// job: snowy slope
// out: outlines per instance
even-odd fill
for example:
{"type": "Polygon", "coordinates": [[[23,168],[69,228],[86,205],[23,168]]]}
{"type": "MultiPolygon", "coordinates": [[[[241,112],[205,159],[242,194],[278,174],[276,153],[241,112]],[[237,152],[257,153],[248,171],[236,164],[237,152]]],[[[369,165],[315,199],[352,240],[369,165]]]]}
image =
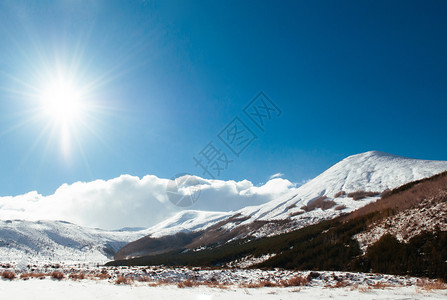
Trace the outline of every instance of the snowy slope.
{"type": "Polygon", "coordinates": [[[17,220],[9,220],[5,221],[0,221],[0,262],[22,262],[26,264],[31,263],[55,262],[78,263],[102,263],[110,259],[116,251],[126,244],[148,234],[146,230],[136,231],[107,231],[98,229],[88,228],[62,221],[37,221],[37,222],[17,220]]]}
{"type": "MultiPolygon", "coordinates": [[[[248,207],[239,211],[244,215],[248,215],[257,220],[263,220],[282,219],[287,218],[290,212],[287,208],[294,204],[298,207],[291,211],[297,211],[301,206],[309,204],[314,200],[322,196],[333,198],[338,192],[343,191],[347,193],[362,191],[382,192],[387,189],[392,189],[413,181],[432,176],[441,172],[447,170],[447,161],[432,161],[412,159],[376,151],[371,151],[348,157],[330,168],[312,180],[303,185],[294,192],[281,198],[256,207],[248,207]]],[[[343,197],[339,197],[337,203],[346,205],[348,210],[357,208],[363,206],[368,202],[376,200],[378,197],[367,199],[367,201],[356,201],[343,197]]]]}
{"type": "MultiPolygon", "coordinates": [[[[378,199],[379,196],[371,197],[356,201],[346,196],[334,197],[338,192],[343,191],[347,193],[362,191],[380,192],[398,187],[406,183],[428,177],[447,170],[447,161],[432,161],[407,158],[376,151],[371,151],[348,157],[333,166],[312,180],[292,192],[280,198],[258,206],[247,207],[235,212],[227,213],[213,213],[197,211],[182,212],[175,216],[147,230],[157,237],[167,234],[173,234],[179,231],[194,231],[203,230],[216,223],[216,220],[223,220],[226,216],[230,217],[238,214],[248,217],[244,222],[237,224],[230,222],[224,226],[229,230],[239,226],[246,225],[258,220],[278,220],[287,219],[294,220],[295,226],[287,229],[294,229],[315,223],[321,220],[333,218],[343,213],[352,211],[378,199]],[[326,196],[329,200],[336,201],[336,206],[325,210],[317,209],[305,213],[301,208],[322,196],[326,196]],[[344,205],[345,209],[336,210],[335,207],[344,205]]],[[[273,234],[262,229],[255,233],[259,236],[273,234]]]]}
{"type": "Polygon", "coordinates": [[[150,228],[146,232],[155,238],[163,236],[170,235],[180,232],[197,231],[203,229],[205,223],[207,227],[213,225],[233,215],[233,212],[215,212],[201,211],[187,210],[181,212],[166,220],[150,228]]]}

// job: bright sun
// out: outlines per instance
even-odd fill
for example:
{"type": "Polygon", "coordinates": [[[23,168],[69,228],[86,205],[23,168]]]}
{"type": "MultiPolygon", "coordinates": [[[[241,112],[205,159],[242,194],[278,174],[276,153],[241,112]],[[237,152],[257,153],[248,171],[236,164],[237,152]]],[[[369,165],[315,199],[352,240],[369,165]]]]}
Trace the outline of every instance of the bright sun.
{"type": "Polygon", "coordinates": [[[110,81],[109,72],[102,74],[90,73],[88,68],[82,66],[82,53],[74,53],[73,58],[65,58],[59,54],[46,58],[34,66],[30,66],[23,78],[7,74],[18,87],[10,91],[15,94],[17,98],[23,101],[23,110],[19,115],[21,121],[14,128],[34,124],[35,139],[29,150],[29,156],[34,149],[42,148],[44,157],[50,151],[55,151],[61,154],[63,159],[70,164],[75,157],[81,159],[87,164],[84,147],[87,142],[103,142],[102,136],[99,132],[104,116],[112,112],[111,107],[103,100],[102,86],[110,81]],[[91,76],[95,74],[99,76],[91,76]]]}
{"type": "Polygon", "coordinates": [[[65,77],[59,76],[55,78],[50,77],[48,83],[41,88],[39,93],[40,111],[40,116],[47,120],[52,133],[59,133],[59,140],[61,144],[63,154],[68,157],[73,141],[79,139],[79,132],[81,128],[85,127],[86,122],[86,118],[89,113],[89,108],[86,101],[87,94],[85,90],[76,85],[74,80],[69,80],[65,77]]]}
{"type": "Polygon", "coordinates": [[[55,121],[67,124],[72,122],[82,114],[83,106],[81,93],[71,82],[60,79],[54,81],[45,88],[42,93],[41,98],[43,109],[46,114],[55,121]]]}

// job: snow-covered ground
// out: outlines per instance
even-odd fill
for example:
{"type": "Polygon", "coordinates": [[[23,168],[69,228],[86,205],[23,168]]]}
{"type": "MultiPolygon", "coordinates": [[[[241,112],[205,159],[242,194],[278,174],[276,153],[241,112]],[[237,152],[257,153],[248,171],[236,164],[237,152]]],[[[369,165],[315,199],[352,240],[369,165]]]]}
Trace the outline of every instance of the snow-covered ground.
{"type": "Polygon", "coordinates": [[[58,299],[134,299],[186,299],[197,300],[232,299],[350,299],[445,299],[447,295],[446,290],[436,290],[428,291],[414,286],[406,287],[398,287],[379,289],[372,289],[353,287],[340,288],[306,287],[268,288],[250,289],[233,287],[226,289],[211,288],[202,286],[198,287],[180,289],[175,286],[159,286],[155,287],[145,286],[114,285],[101,281],[66,281],[40,280],[36,279],[25,281],[0,281],[0,293],[3,299],[43,299],[47,300],[58,299]]]}
{"type": "Polygon", "coordinates": [[[120,277],[126,278],[133,283],[148,282],[176,284],[188,280],[199,283],[210,282],[226,285],[247,285],[264,282],[280,285],[285,281],[296,278],[303,278],[306,286],[321,286],[328,287],[343,283],[350,286],[355,285],[365,285],[370,286],[378,283],[393,286],[406,286],[415,285],[419,279],[414,277],[369,273],[358,273],[334,271],[317,272],[313,271],[298,271],[279,269],[268,270],[256,269],[222,268],[174,267],[151,266],[115,267],[80,265],[47,264],[43,265],[32,265],[26,266],[7,264],[0,264],[0,278],[5,271],[16,274],[16,278],[31,277],[30,274],[41,274],[37,277],[51,278],[52,272],[59,272],[64,274],[64,278],[70,278],[70,274],[83,274],[87,280],[101,278],[111,283],[115,282],[120,277]]]}
{"type": "Polygon", "coordinates": [[[32,267],[28,269],[20,271],[14,266],[3,266],[0,270],[0,274],[6,270],[13,271],[16,275],[15,279],[0,279],[0,294],[2,299],[168,299],[300,299],[324,299],[329,298],[342,299],[393,299],[400,298],[423,299],[446,299],[447,291],[444,284],[440,285],[443,289],[433,288],[432,281],[424,281],[424,285],[417,278],[376,274],[336,272],[298,272],[282,270],[253,270],[231,269],[205,270],[195,268],[127,267],[116,268],[67,266],[58,268],[51,266],[32,267]],[[294,278],[306,279],[301,286],[281,286],[279,283],[294,278]],[[60,280],[52,279],[50,273],[56,270],[63,272],[65,277],[60,280]],[[26,277],[22,278],[29,272],[36,274],[40,272],[47,272],[40,275],[43,279],[26,277]],[[70,280],[69,274],[81,274],[85,274],[85,279],[70,280]],[[178,286],[186,280],[203,284],[195,284],[191,287],[178,286]],[[118,278],[126,278],[130,280],[124,284],[117,284],[118,278]],[[272,286],[268,288],[258,283],[269,282],[272,286]]]}

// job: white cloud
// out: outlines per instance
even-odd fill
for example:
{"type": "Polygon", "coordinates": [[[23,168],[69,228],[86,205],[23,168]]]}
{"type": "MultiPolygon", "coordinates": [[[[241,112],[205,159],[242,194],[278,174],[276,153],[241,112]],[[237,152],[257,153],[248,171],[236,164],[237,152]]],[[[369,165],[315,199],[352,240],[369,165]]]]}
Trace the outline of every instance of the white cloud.
{"type": "MultiPolygon", "coordinates": [[[[35,191],[17,196],[0,197],[0,219],[14,219],[37,220],[48,219],[69,221],[80,225],[110,229],[133,226],[149,227],[171,216],[182,209],[172,204],[167,197],[166,188],[169,180],[150,175],[140,178],[128,175],[124,175],[110,180],[98,180],[90,182],[77,182],[70,185],[64,184],[58,188],[54,194],[45,197],[35,191]]],[[[274,178],[261,186],[254,186],[249,180],[235,181],[209,180],[197,177],[189,185],[194,185],[193,194],[200,195],[197,201],[187,209],[214,211],[222,211],[237,210],[246,206],[261,204],[277,198],[295,188],[295,184],[285,179],[279,178],[274,178]]],[[[186,195],[190,194],[192,189],[179,189],[179,193],[186,195]]]]}
{"type": "Polygon", "coordinates": [[[275,173],[277,174],[273,174],[272,177],[271,175],[269,179],[279,178],[284,176],[284,174],[282,173],[275,173]]]}

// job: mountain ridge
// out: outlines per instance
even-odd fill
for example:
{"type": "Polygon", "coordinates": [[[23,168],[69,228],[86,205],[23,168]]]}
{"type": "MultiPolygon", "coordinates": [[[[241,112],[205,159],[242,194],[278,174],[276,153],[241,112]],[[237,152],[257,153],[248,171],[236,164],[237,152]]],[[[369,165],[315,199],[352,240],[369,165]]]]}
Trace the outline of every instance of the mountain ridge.
{"type": "Polygon", "coordinates": [[[0,220],[0,262],[11,262],[11,261],[31,263],[46,263],[55,262],[78,263],[103,263],[111,259],[116,252],[126,244],[148,234],[145,230],[137,231],[110,231],[94,228],[83,227],[66,221],[49,221],[0,220]]]}
{"type": "MultiPolygon", "coordinates": [[[[290,213],[298,213],[301,207],[323,196],[340,199],[340,205],[347,205],[342,197],[332,197],[337,193],[343,191],[347,193],[362,190],[380,192],[400,186],[408,182],[428,177],[441,172],[447,170],[447,161],[422,160],[404,157],[378,151],[369,151],[349,156],[335,164],[318,176],[299,187],[296,191],[292,191],[279,198],[257,206],[248,206],[232,213],[221,212],[222,216],[230,217],[239,213],[245,216],[250,216],[252,220],[267,220],[288,218],[290,213]],[[402,161],[408,170],[406,174],[396,174],[389,166],[402,164],[402,161]],[[381,168],[387,170],[387,175],[380,174],[372,175],[377,167],[371,162],[379,162],[381,168]],[[346,169],[349,164],[354,164],[355,175],[341,171],[346,169]],[[386,182],[377,180],[384,177],[386,182]],[[366,162],[368,166],[359,167],[366,162]],[[329,190],[327,186],[333,186],[329,190]],[[295,208],[287,208],[295,205],[295,208]],[[368,183],[373,180],[372,184],[368,183]]],[[[207,218],[201,215],[201,211],[181,211],[173,217],[161,222],[167,226],[163,227],[160,223],[151,228],[171,234],[183,231],[192,231],[192,227],[187,222],[175,225],[181,215],[194,213],[196,219],[199,215],[203,223],[201,228],[197,221],[194,225],[194,230],[201,230],[216,223],[213,219],[207,225],[207,218]],[[169,226],[172,231],[164,230],[169,226]]],[[[349,202],[355,210],[359,206],[357,202],[349,202]]],[[[376,197],[367,201],[374,201],[379,197],[376,197]]],[[[247,219],[246,223],[251,222],[247,219]]]]}
{"type": "MultiPolygon", "coordinates": [[[[261,205],[245,207],[228,215],[224,214],[220,216],[219,220],[203,217],[191,227],[186,217],[186,222],[177,224],[178,216],[164,221],[165,225],[169,224],[170,231],[165,231],[173,235],[181,232],[186,233],[200,231],[204,233],[193,241],[182,246],[191,250],[200,249],[207,244],[224,243],[237,239],[249,237],[257,238],[285,233],[326,220],[332,219],[360,208],[379,199],[382,192],[388,189],[392,189],[413,181],[429,177],[447,170],[447,161],[431,161],[408,158],[377,151],[369,151],[347,157],[316,177],[295,190],[279,198],[261,205]]],[[[140,254],[145,252],[139,246],[150,244],[148,240],[152,239],[154,243],[158,234],[142,238],[148,241],[131,243],[118,251],[116,256],[117,260],[133,256],[133,247],[139,248],[136,252],[140,254]]],[[[180,212],[178,215],[200,215],[201,212],[180,212]]],[[[157,230],[164,230],[163,226],[159,226],[157,230]]]]}

